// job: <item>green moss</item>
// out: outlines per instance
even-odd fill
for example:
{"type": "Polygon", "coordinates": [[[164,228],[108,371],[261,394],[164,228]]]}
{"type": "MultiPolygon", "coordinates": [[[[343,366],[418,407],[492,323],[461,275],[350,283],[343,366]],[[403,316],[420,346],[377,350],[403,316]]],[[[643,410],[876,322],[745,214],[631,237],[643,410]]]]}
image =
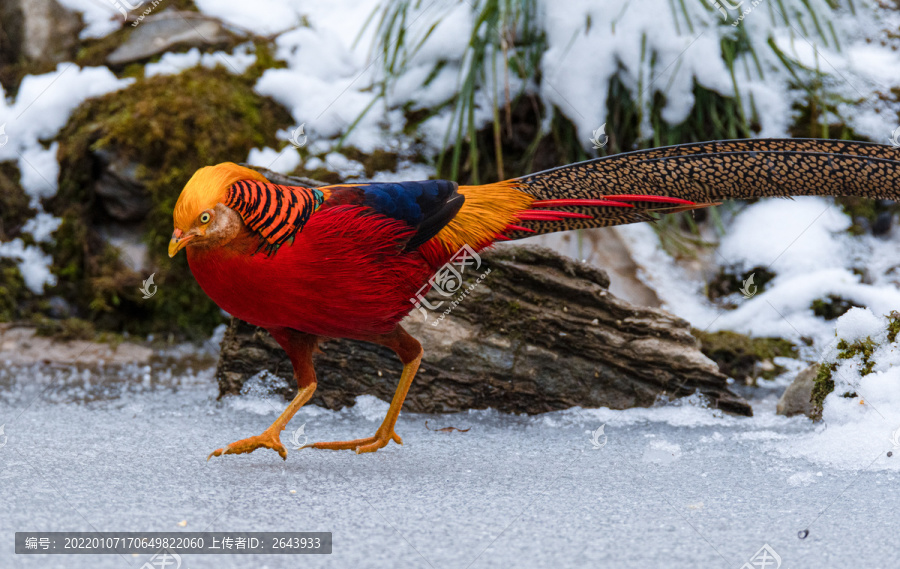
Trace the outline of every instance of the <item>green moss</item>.
{"type": "MultiPolygon", "coordinates": [[[[871,358],[879,346],[868,336],[865,340],[859,340],[851,343],[843,339],[839,340],[837,345],[838,353],[836,357],[839,360],[845,360],[860,356],[859,372],[862,377],[872,373],[876,362],[871,358]]],[[[811,416],[815,421],[821,419],[824,401],[827,396],[834,391],[835,385],[832,375],[837,369],[839,363],[821,363],[817,376],[814,381],[814,386],[811,396],[811,401],[813,405],[813,412],[811,416]]],[[[889,338],[896,336],[896,331],[900,326],[896,317],[892,317],[888,325],[889,338]]],[[[844,397],[855,397],[856,393],[844,393],[844,397]]]]}
{"type": "Polygon", "coordinates": [[[398,157],[396,153],[389,152],[377,149],[363,160],[366,176],[370,178],[374,176],[376,172],[391,171],[395,171],[398,164],[398,157]]]}
{"type": "Polygon", "coordinates": [[[270,42],[260,39],[254,40],[256,60],[253,65],[248,68],[244,74],[244,76],[255,81],[262,75],[265,70],[272,69],[287,68],[286,62],[276,59],[270,42]]]}
{"type": "Polygon", "coordinates": [[[19,182],[19,172],[17,166],[12,162],[0,162],[0,241],[8,241],[17,236],[24,223],[37,212],[29,206],[29,199],[19,182]]]}
{"type": "Polygon", "coordinates": [[[301,166],[292,173],[297,176],[304,177],[319,181],[325,184],[336,184],[341,183],[344,181],[341,175],[326,168],[322,167],[312,170],[307,170],[301,166]]]}
{"type": "Polygon", "coordinates": [[[853,307],[860,307],[851,301],[835,295],[830,295],[823,299],[814,299],[810,306],[815,315],[823,318],[827,320],[833,320],[841,316],[853,307]]]}
{"type": "Polygon", "coordinates": [[[126,25],[120,29],[104,37],[96,39],[87,39],[81,42],[75,58],[75,63],[81,67],[96,66],[105,66],[107,57],[128,39],[133,30],[132,26],[126,25]]]}
{"type": "Polygon", "coordinates": [[[867,337],[866,339],[850,343],[844,340],[840,340],[837,345],[838,352],[837,359],[850,359],[857,356],[861,356],[860,376],[864,376],[870,374],[874,368],[875,362],[871,360],[871,357],[878,346],[871,338],[867,337]]]}
{"type": "Polygon", "coordinates": [[[253,78],[233,75],[221,68],[209,69],[199,67],[174,76],[159,76],[139,81],[124,90],[86,101],[74,114],[59,136],[60,184],[58,194],[45,204],[49,211],[63,218],[52,252],[59,293],[79,307],[100,329],[141,333],[162,331],[178,332],[195,338],[207,334],[223,319],[219,310],[203,293],[189,272],[184,254],[170,260],[166,251],[172,228],[172,208],[185,183],[198,168],[226,161],[241,161],[253,147],[280,146],[274,132],[292,125],[290,114],[282,107],[253,91],[253,78]],[[142,183],[154,206],[142,224],[153,267],[139,275],[120,262],[116,250],[106,245],[93,228],[108,219],[92,189],[101,166],[95,152],[102,151],[135,164],[138,180],[142,183]],[[138,289],[152,271],[159,291],[152,299],[143,299],[138,289]]]}
{"type": "Polygon", "coordinates": [[[55,320],[42,317],[35,318],[36,330],[36,335],[55,338],[55,339],[67,341],[72,340],[93,340],[96,334],[95,328],[91,322],[82,319],[74,318],[67,318],[63,320],[55,320]]]}
{"type": "Polygon", "coordinates": [[[13,260],[5,258],[0,258],[0,322],[8,322],[23,319],[28,311],[27,307],[31,305],[33,300],[33,295],[26,286],[19,270],[13,260]]]}
{"type": "Polygon", "coordinates": [[[896,341],[897,336],[900,331],[900,312],[896,311],[893,311],[887,316],[888,320],[888,324],[887,328],[888,334],[888,340],[892,343],[896,341]]]}
{"type": "Polygon", "coordinates": [[[834,390],[834,382],[832,376],[834,372],[837,368],[837,364],[821,364],[816,377],[814,380],[814,384],[810,400],[813,404],[813,410],[811,416],[812,420],[820,420],[822,415],[824,399],[834,390]]]}
{"type": "MultiPolygon", "coordinates": [[[[0,162],[0,242],[7,242],[15,238],[21,238],[27,246],[35,244],[30,235],[20,233],[23,226],[36,212],[29,204],[29,198],[21,186],[18,168],[13,162],[0,162]]],[[[38,307],[38,301],[33,293],[27,288],[14,260],[0,257],[0,321],[4,322],[27,319],[38,307]]]]}
{"type": "Polygon", "coordinates": [[[722,373],[737,379],[749,378],[753,380],[757,378],[772,379],[784,371],[783,367],[774,364],[774,358],[779,357],[797,358],[797,347],[791,342],[781,338],[754,338],[731,331],[722,331],[713,333],[696,330],[692,331],[701,342],[701,351],[717,363],[722,373]]]}

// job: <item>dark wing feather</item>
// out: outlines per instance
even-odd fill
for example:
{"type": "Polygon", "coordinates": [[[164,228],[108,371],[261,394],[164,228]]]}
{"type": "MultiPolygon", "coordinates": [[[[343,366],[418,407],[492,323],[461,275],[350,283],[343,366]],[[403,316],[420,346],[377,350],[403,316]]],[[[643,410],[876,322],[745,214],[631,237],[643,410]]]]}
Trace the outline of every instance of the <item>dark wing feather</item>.
{"type": "Polygon", "coordinates": [[[457,183],[444,180],[429,180],[404,182],[360,184],[329,186],[322,189],[330,194],[322,207],[326,208],[342,205],[356,205],[368,208],[372,213],[402,221],[416,230],[403,247],[405,251],[414,250],[432,238],[452,220],[464,203],[464,196],[458,193],[457,183]]]}

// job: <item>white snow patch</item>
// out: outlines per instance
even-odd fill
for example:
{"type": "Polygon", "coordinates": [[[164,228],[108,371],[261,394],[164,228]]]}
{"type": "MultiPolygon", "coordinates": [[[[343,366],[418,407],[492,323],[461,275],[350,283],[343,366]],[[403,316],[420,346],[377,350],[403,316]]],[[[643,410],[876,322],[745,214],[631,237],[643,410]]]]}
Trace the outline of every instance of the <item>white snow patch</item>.
{"type": "Polygon", "coordinates": [[[787,482],[792,486],[809,486],[810,484],[815,483],[817,477],[815,473],[808,471],[804,471],[802,472],[798,472],[788,477],[787,482]]]}
{"type": "MultiPolygon", "coordinates": [[[[93,38],[102,38],[121,28],[124,23],[124,18],[121,13],[112,2],[92,0],[57,0],[61,5],[82,15],[85,27],[80,34],[80,38],[84,39],[93,38]]],[[[136,2],[131,2],[133,6],[136,2]]]]}
{"type": "Polygon", "coordinates": [[[643,453],[642,460],[645,462],[650,462],[662,464],[668,464],[680,458],[682,451],[680,445],[662,440],[654,440],[649,442],[643,453]]]}
{"type": "Polygon", "coordinates": [[[24,231],[30,233],[37,242],[47,242],[51,241],[50,236],[58,228],[62,221],[61,218],[56,217],[44,212],[40,212],[33,218],[28,220],[23,227],[24,231]]]}
{"type": "Polygon", "coordinates": [[[886,469],[900,470],[900,460],[887,456],[887,452],[900,455],[900,344],[888,340],[886,330],[887,319],[875,316],[869,309],[853,309],[838,319],[836,326],[837,336],[824,352],[824,366],[834,363],[838,365],[832,375],[835,385],[834,391],[826,397],[823,407],[822,425],[814,431],[773,447],[779,452],[848,470],[886,469]],[[863,375],[865,364],[863,355],[857,354],[850,358],[838,358],[838,343],[843,340],[849,344],[870,339],[876,344],[870,360],[874,365],[871,372],[863,375]]]}
{"type": "Polygon", "coordinates": [[[248,30],[262,36],[266,36],[286,30],[299,24],[298,1],[270,0],[257,0],[251,3],[240,0],[195,0],[195,4],[202,13],[218,18],[224,22],[241,29],[248,30]]]}
{"type": "Polygon", "coordinates": [[[289,145],[279,151],[268,147],[261,149],[252,148],[246,161],[250,164],[266,168],[273,171],[283,174],[288,174],[297,168],[300,164],[302,160],[297,150],[293,146],[289,145]]]}
{"type": "Polygon", "coordinates": [[[256,62],[257,57],[253,50],[253,44],[247,44],[238,45],[232,54],[221,51],[201,54],[197,47],[183,53],[168,52],[164,54],[158,62],[145,65],[145,77],[151,77],[159,75],[174,75],[199,65],[210,69],[220,66],[234,74],[242,74],[256,62]]]}
{"type": "Polygon", "coordinates": [[[379,422],[383,420],[386,415],[389,408],[390,404],[375,397],[370,395],[361,395],[356,398],[355,404],[352,408],[352,412],[356,415],[370,421],[379,422]]]}
{"type": "Polygon", "coordinates": [[[9,242],[0,243],[0,257],[14,259],[27,287],[35,294],[41,294],[45,285],[56,285],[56,278],[49,269],[53,259],[36,246],[25,246],[21,239],[17,238],[9,242]]]}
{"type": "MultiPolygon", "coordinates": [[[[98,67],[80,68],[72,63],[61,63],[54,72],[41,75],[29,75],[24,78],[14,101],[7,100],[0,86],[0,123],[8,137],[0,148],[0,161],[17,160],[21,185],[30,199],[30,206],[38,210],[37,216],[26,223],[24,230],[31,233],[37,242],[47,242],[61,221],[42,211],[41,199],[55,195],[57,190],[59,167],[56,157],[58,142],[47,145],[41,142],[55,137],[68,120],[71,114],[85,99],[102,95],[123,88],[132,83],[133,79],[119,80],[109,69],[98,67]]],[[[49,268],[53,259],[34,246],[25,246],[20,239],[0,244],[0,256],[16,259],[26,284],[34,293],[42,293],[44,285],[54,285],[56,281],[49,268]]]]}

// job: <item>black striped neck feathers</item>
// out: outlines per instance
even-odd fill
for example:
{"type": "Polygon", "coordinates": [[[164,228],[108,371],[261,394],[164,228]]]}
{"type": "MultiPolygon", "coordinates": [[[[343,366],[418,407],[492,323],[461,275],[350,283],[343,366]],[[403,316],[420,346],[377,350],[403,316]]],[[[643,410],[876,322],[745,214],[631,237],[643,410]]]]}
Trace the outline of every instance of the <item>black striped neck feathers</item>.
{"type": "Polygon", "coordinates": [[[320,190],[301,187],[285,186],[254,180],[242,180],[230,185],[223,204],[238,214],[247,228],[260,239],[259,245],[254,253],[262,252],[268,256],[274,255],[280,247],[287,243],[293,243],[294,238],[301,230],[310,217],[324,201],[324,194],[320,190]]]}

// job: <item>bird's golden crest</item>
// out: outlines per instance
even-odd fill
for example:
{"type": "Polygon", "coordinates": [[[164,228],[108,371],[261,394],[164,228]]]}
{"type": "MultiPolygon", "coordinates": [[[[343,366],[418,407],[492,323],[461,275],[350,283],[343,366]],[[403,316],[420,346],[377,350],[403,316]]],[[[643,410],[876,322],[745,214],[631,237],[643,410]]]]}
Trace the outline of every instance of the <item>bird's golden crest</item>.
{"type": "Polygon", "coordinates": [[[188,182],[177,200],[173,214],[175,227],[184,231],[189,228],[200,213],[207,209],[213,208],[218,203],[224,203],[228,188],[240,180],[254,180],[266,182],[266,178],[256,171],[230,162],[198,169],[188,182]]]}

